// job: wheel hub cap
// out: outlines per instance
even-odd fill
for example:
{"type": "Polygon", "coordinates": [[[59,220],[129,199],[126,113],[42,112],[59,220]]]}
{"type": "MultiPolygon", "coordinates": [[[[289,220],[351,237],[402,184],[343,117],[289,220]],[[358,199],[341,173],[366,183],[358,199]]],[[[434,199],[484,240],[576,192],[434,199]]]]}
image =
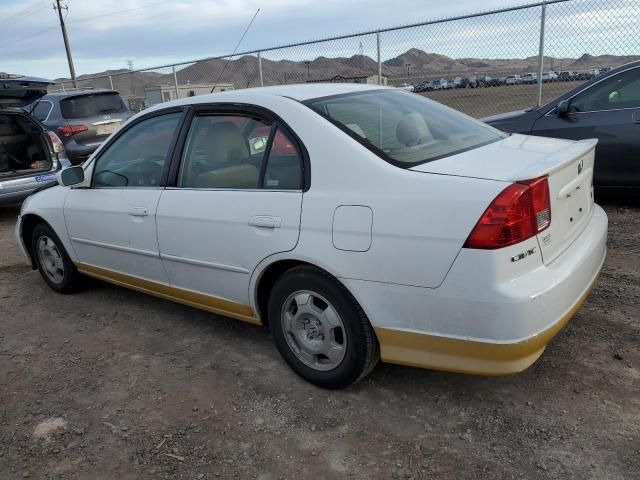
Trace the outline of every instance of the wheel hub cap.
{"type": "Polygon", "coordinates": [[[318,294],[310,291],[298,291],[290,295],[284,303],[282,314],[282,321],[283,329],[287,343],[298,359],[308,366],[316,370],[326,371],[336,368],[342,361],[346,352],[346,337],[343,322],[335,309],[325,298],[318,294]]]}
{"type": "Polygon", "coordinates": [[[38,253],[38,257],[44,273],[53,283],[61,283],[64,277],[64,266],[62,258],[58,249],[52,239],[47,236],[41,236],[38,240],[37,247],[38,253]]]}

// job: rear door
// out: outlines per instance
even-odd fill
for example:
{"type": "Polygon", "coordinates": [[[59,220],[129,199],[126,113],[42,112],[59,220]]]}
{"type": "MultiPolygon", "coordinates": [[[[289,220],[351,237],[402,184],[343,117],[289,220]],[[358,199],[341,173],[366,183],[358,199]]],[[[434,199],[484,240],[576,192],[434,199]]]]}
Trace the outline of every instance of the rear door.
{"type": "Polygon", "coordinates": [[[160,259],[156,231],[156,211],[168,171],[170,154],[173,148],[183,113],[179,111],[164,111],[140,120],[130,126],[108,144],[86,171],[92,175],[90,188],[71,188],[65,203],[64,214],[68,233],[80,263],[79,269],[105,275],[98,268],[166,284],[168,280],[160,259]]]}
{"type": "Polygon", "coordinates": [[[230,109],[219,108],[199,110],[193,117],[185,139],[181,157],[176,159],[173,186],[168,186],[161,197],[157,213],[158,240],[162,260],[172,286],[218,298],[219,312],[236,314],[245,319],[252,314],[248,308],[250,276],[255,267],[265,258],[276,253],[291,250],[296,246],[299,235],[302,198],[302,158],[300,146],[283,126],[268,116],[238,108],[230,109]]]}
{"type": "Polygon", "coordinates": [[[559,116],[553,111],[535,121],[531,134],[536,135],[573,139],[598,138],[594,170],[594,181],[596,185],[611,186],[631,186],[640,184],[640,98],[640,66],[619,73],[591,86],[570,99],[570,112],[563,116],[559,116]]]}

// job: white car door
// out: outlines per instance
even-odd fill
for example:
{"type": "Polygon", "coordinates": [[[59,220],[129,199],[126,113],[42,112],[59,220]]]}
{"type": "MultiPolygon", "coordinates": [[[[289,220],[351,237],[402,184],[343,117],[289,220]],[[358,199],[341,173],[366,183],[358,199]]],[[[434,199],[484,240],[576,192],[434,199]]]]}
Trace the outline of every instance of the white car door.
{"type": "Polygon", "coordinates": [[[275,253],[292,250],[296,246],[299,235],[304,170],[301,149],[291,135],[277,122],[235,109],[232,113],[213,110],[195,112],[185,139],[179,166],[174,167],[174,186],[168,186],[161,197],[157,213],[158,238],[161,257],[172,286],[206,295],[210,310],[250,321],[254,320],[248,294],[251,273],[261,260],[275,253]]]}
{"type": "Polygon", "coordinates": [[[155,214],[169,166],[171,153],[183,113],[179,110],[142,119],[130,126],[116,137],[99,155],[87,170],[91,177],[90,187],[71,188],[65,203],[64,212],[67,230],[75,252],[80,262],[79,269],[100,276],[111,276],[106,270],[167,284],[167,277],[159,257],[155,214]]]}

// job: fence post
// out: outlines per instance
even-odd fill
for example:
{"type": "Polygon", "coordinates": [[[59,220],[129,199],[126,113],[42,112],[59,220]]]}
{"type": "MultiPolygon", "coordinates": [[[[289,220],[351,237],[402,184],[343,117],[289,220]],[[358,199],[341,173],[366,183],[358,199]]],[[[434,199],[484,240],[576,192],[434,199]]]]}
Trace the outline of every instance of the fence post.
{"type": "Polygon", "coordinates": [[[540,31],[539,50],[538,67],[537,90],[537,106],[541,106],[542,102],[542,76],[544,65],[544,37],[545,33],[546,11],[546,0],[544,0],[541,9],[541,18],[540,31]]]}
{"type": "Polygon", "coordinates": [[[381,60],[381,53],[380,36],[380,32],[378,31],[376,32],[377,54],[377,67],[378,85],[382,85],[382,80],[381,69],[382,65],[381,60]]]}
{"type": "Polygon", "coordinates": [[[114,90],[114,86],[112,76],[110,74],[108,77],[111,91],[112,90],[114,90]]]}
{"type": "Polygon", "coordinates": [[[259,76],[260,86],[262,87],[264,86],[263,77],[262,64],[261,57],[261,53],[259,50],[257,53],[258,64],[259,76]]]}
{"type": "Polygon", "coordinates": [[[177,76],[175,66],[174,64],[172,67],[173,78],[174,82],[174,86],[176,97],[177,100],[179,97],[179,90],[177,76]]]}

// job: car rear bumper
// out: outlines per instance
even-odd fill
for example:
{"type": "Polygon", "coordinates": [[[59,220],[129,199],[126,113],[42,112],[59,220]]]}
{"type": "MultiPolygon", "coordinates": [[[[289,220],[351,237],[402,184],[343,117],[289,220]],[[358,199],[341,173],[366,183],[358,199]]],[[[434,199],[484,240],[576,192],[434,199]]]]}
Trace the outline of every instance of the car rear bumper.
{"type": "Polygon", "coordinates": [[[100,145],[102,143],[98,143],[89,145],[78,144],[75,140],[71,139],[64,143],[66,152],[69,159],[72,164],[75,165],[81,164],[81,163],[86,161],[100,145]]]}
{"type": "Polygon", "coordinates": [[[487,252],[463,248],[440,288],[433,289],[342,279],[368,314],[380,343],[382,361],[386,362],[442,370],[487,375],[500,375],[516,373],[529,367],[542,353],[549,342],[576,313],[594,285],[606,257],[607,216],[597,204],[583,232],[561,255],[548,265],[542,265],[519,277],[499,281],[488,271],[486,276],[477,271],[479,257],[487,252]]]}
{"type": "Polygon", "coordinates": [[[25,198],[31,194],[40,187],[56,183],[56,170],[51,170],[36,175],[32,175],[18,178],[5,180],[0,180],[0,205],[9,205],[22,202],[25,198]]]}

